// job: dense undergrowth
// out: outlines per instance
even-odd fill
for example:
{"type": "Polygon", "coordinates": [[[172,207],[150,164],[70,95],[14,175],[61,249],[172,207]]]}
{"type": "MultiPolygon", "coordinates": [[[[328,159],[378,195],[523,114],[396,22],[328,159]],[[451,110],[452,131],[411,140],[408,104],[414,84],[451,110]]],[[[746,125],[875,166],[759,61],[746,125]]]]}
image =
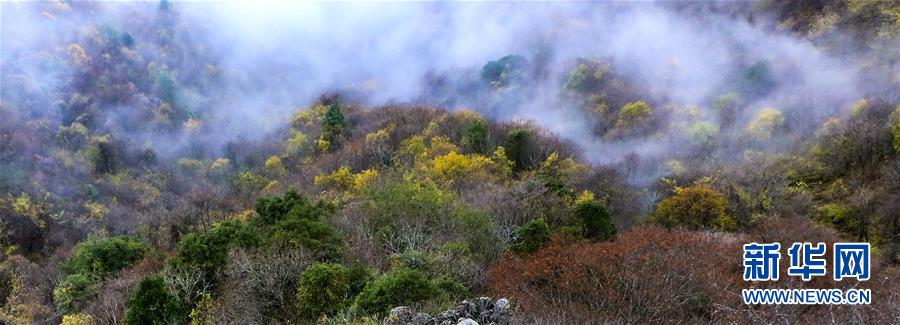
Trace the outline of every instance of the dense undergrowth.
{"type": "MultiPolygon", "coordinates": [[[[900,319],[900,101],[896,68],[898,57],[887,44],[897,39],[899,10],[888,1],[833,1],[828,7],[766,1],[751,10],[776,16],[779,30],[797,35],[838,56],[847,49],[834,46],[842,32],[856,36],[849,46],[870,55],[860,64],[874,86],[858,101],[813,126],[802,113],[813,104],[792,97],[787,107],[760,107],[759,102],[778,85],[773,62],[749,59],[718,95],[694,106],[678,105],[661,98],[603,58],[579,58],[568,62],[560,76],[564,106],[591,123],[590,135],[601,142],[626,144],[649,139],[681,149],[662,156],[642,157],[633,153],[600,162],[589,152],[577,140],[548,131],[539,121],[500,119],[483,107],[447,110],[437,105],[447,98],[415,104],[370,104],[351,91],[335,91],[280,119],[274,131],[255,137],[218,138],[217,108],[230,100],[197,95],[220,92],[231,76],[194,38],[193,25],[166,2],[138,13],[142,19],[83,23],[73,13],[95,13],[94,3],[42,3],[35,6],[54,27],[71,27],[77,41],[59,35],[47,39],[34,50],[4,54],[0,123],[0,323],[129,324],[378,323],[397,305],[437,314],[464,299],[482,296],[509,297],[515,323],[643,323],[854,322],[897,323],[900,319]],[[750,242],[868,241],[874,245],[873,280],[858,285],[875,292],[872,306],[745,306],[738,292],[755,284],[741,281],[740,245],[750,242]]],[[[544,72],[538,60],[511,55],[486,63],[468,82],[472,97],[512,97],[544,72]]],[[[830,280],[779,282],[771,287],[834,287],[830,280]]],[[[692,14],[693,6],[674,6],[682,14],[692,14]]]]}

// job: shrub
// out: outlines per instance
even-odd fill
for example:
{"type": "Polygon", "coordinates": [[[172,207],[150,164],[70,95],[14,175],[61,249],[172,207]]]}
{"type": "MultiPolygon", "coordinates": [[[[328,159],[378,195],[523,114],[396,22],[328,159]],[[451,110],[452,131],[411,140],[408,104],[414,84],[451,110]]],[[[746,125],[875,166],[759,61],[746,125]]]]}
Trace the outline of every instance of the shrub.
{"type": "Polygon", "coordinates": [[[283,197],[276,197],[264,198],[257,201],[256,210],[260,217],[253,222],[267,234],[267,245],[279,245],[302,246],[320,257],[327,259],[332,259],[339,256],[342,248],[342,243],[336,231],[322,220],[327,215],[331,213],[331,208],[321,201],[314,206],[304,197],[295,191],[290,189],[283,197]]]}
{"type": "Polygon", "coordinates": [[[92,236],[76,245],[73,256],[63,265],[68,274],[82,274],[98,278],[105,277],[126,267],[143,258],[144,254],[150,249],[148,245],[138,240],[129,237],[121,236],[106,238],[92,236]]]}
{"type": "Polygon", "coordinates": [[[57,304],[59,312],[66,313],[76,311],[79,303],[86,300],[95,294],[93,287],[95,280],[86,274],[73,274],[66,277],[53,291],[53,299],[57,304]]]}
{"type": "Polygon", "coordinates": [[[297,291],[297,312],[300,317],[306,319],[316,319],[324,314],[331,315],[347,307],[355,293],[351,285],[353,280],[351,270],[339,264],[323,263],[313,263],[301,274],[297,291]]]}
{"type": "Polygon", "coordinates": [[[350,168],[346,166],[342,166],[337,170],[331,173],[314,176],[314,185],[322,187],[329,187],[341,190],[348,190],[353,186],[354,178],[350,168]]]}
{"type": "Polygon", "coordinates": [[[171,263],[175,268],[196,268],[202,271],[207,280],[212,280],[220,268],[224,266],[228,253],[232,248],[257,246],[259,240],[259,236],[256,231],[244,223],[234,220],[230,220],[215,224],[209,231],[192,233],[184,237],[179,244],[178,253],[171,263]]]}
{"type": "Polygon", "coordinates": [[[286,154],[292,156],[302,154],[307,142],[307,136],[302,132],[294,130],[291,134],[290,138],[286,141],[286,154]]]}
{"type": "Polygon", "coordinates": [[[542,218],[539,218],[531,220],[516,230],[515,235],[517,242],[513,247],[514,251],[524,254],[529,254],[536,251],[545,243],[550,240],[550,230],[546,221],[542,218]]]}
{"type": "Polygon", "coordinates": [[[93,170],[97,174],[111,174],[118,170],[121,166],[120,151],[116,144],[107,136],[95,137],[91,140],[91,145],[86,155],[89,157],[92,164],[93,170]]]}
{"type": "Polygon", "coordinates": [[[263,171],[270,177],[275,178],[281,177],[287,174],[287,171],[280,157],[276,156],[272,156],[266,160],[263,167],[263,171]]]}
{"type": "Polygon", "coordinates": [[[773,108],[764,108],[757,114],[756,118],[747,125],[745,132],[760,139],[769,139],[775,131],[783,125],[785,119],[781,111],[773,108]]]}
{"type": "Polygon", "coordinates": [[[322,119],[322,134],[320,139],[329,143],[329,147],[340,143],[341,138],[344,136],[349,126],[349,124],[342,112],[340,106],[337,104],[330,104],[322,119]]]}
{"type": "Polygon", "coordinates": [[[698,146],[705,147],[711,146],[715,143],[719,130],[714,124],[707,122],[697,122],[688,127],[687,132],[690,139],[693,144],[698,146]]]}
{"type": "Polygon", "coordinates": [[[724,126],[729,126],[733,124],[737,117],[737,113],[739,97],[737,93],[729,93],[720,96],[715,99],[713,103],[713,107],[717,112],[720,124],[724,126]]]}
{"type": "Polygon", "coordinates": [[[488,124],[483,118],[476,118],[469,123],[462,137],[461,143],[464,148],[470,152],[477,153],[484,153],[487,149],[487,144],[488,124]]]}
{"type": "Polygon", "coordinates": [[[736,226],[736,221],[730,216],[726,212],[728,202],[725,196],[719,192],[705,185],[696,185],[689,187],[676,189],[676,194],[661,201],[651,217],[654,222],[668,228],[677,227],[684,227],[690,229],[699,229],[712,228],[727,231],[733,230],[736,226]]]}
{"type": "Polygon", "coordinates": [[[485,167],[491,164],[491,161],[485,157],[477,154],[465,155],[454,152],[448,154],[436,157],[432,160],[432,172],[438,179],[445,180],[452,180],[468,176],[485,176],[485,167]]]}
{"type": "Polygon", "coordinates": [[[86,143],[89,136],[89,130],[82,124],[76,122],[67,127],[60,127],[57,135],[57,139],[62,146],[71,149],[79,149],[86,143]]]}
{"type": "Polygon", "coordinates": [[[163,278],[157,277],[149,277],[142,280],[126,305],[127,308],[124,319],[124,324],[147,325],[182,324],[186,322],[188,316],[184,307],[180,305],[177,298],[167,291],[163,278]]]}
{"type": "Polygon", "coordinates": [[[523,57],[516,55],[508,55],[496,61],[490,61],[484,65],[481,71],[481,78],[495,88],[500,88],[505,87],[516,81],[520,80],[522,76],[521,71],[525,66],[527,62],[523,57]]]}
{"type": "Polygon", "coordinates": [[[301,218],[298,214],[291,214],[271,227],[271,232],[269,240],[269,244],[286,245],[306,248],[311,253],[323,259],[330,260],[339,258],[342,250],[342,242],[337,232],[329,225],[318,220],[301,218]]]}
{"type": "Polygon", "coordinates": [[[741,248],[734,241],[686,231],[668,231],[657,228],[640,228],[623,233],[616,241],[595,243],[556,236],[541,249],[529,256],[507,255],[487,270],[491,295],[507,297],[522,307],[517,317],[524,323],[651,323],[655,321],[678,323],[711,322],[708,318],[713,305],[705,302],[707,297],[717,297],[715,301],[728,302],[734,294],[721,290],[740,283],[739,268],[734,267],[733,252],[741,248]]]}
{"type": "Polygon", "coordinates": [[[241,172],[235,180],[235,187],[241,191],[248,193],[253,193],[259,191],[268,184],[270,180],[263,176],[247,171],[241,172]]]}
{"type": "Polygon", "coordinates": [[[777,85],[776,79],[771,70],[769,61],[765,60],[761,60],[744,70],[737,82],[737,86],[741,93],[751,97],[763,96],[773,90],[777,85]]]}
{"type": "Polygon", "coordinates": [[[635,101],[624,105],[619,112],[617,123],[617,127],[626,129],[640,126],[650,119],[652,114],[652,110],[646,102],[642,101],[635,101]]]}
{"type": "Polygon", "coordinates": [[[425,274],[419,271],[403,268],[394,270],[375,279],[366,285],[362,292],[355,298],[355,308],[369,313],[386,314],[392,307],[411,304],[428,299],[437,293],[431,282],[426,278],[425,274]]]}
{"type": "Polygon", "coordinates": [[[528,155],[531,148],[531,131],[524,128],[517,128],[510,131],[507,135],[505,148],[506,150],[507,158],[513,162],[514,170],[517,171],[521,171],[527,169],[528,165],[528,155]]]}
{"type": "Polygon", "coordinates": [[[595,200],[586,200],[578,203],[575,208],[574,215],[579,220],[582,225],[583,233],[584,237],[591,239],[602,240],[611,240],[616,236],[616,226],[612,223],[609,212],[603,204],[595,200]]]}
{"type": "Polygon", "coordinates": [[[93,325],[94,323],[93,317],[89,314],[73,314],[71,315],[67,315],[63,316],[62,320],[61,325],[93,325]]]}
{"type": "Polygon", "coordinates": [[[594,91],[601,86],[602,81],[609,69],[608,65],[604,65],[599,62],[582,59],[579,59],[579,61],[575,68],[571,71],[564,85],[565,90],[576,92],[585,93],[594,91]]]}

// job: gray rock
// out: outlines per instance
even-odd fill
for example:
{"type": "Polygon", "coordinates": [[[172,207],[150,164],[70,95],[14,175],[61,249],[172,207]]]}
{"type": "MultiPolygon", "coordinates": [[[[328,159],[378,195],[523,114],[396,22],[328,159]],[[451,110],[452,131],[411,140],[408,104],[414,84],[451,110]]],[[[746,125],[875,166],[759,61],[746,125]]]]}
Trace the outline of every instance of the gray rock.
{"type": "Polygon", "coordinates": [[[392,325],[398,324],[411,325],[476,325],[480,324],[503,325],[510,324],[511,312],[510,302],[504,298],[494,301],[490,298],[486,297],[481,297],[471,301],[465,300],[459,303],[453,308],[440,313],[434,316],[423,313],[417,313],[409,307],[402,306],[391,309],[388,317],[385,322],[392,325]]]}
{"type": "Polygon", "coordinates": [[[479,323],[472,319],[468,318],[462,318],[464,319],[460,319],[457,323],[457,325],[479,325],[479,323]]]}

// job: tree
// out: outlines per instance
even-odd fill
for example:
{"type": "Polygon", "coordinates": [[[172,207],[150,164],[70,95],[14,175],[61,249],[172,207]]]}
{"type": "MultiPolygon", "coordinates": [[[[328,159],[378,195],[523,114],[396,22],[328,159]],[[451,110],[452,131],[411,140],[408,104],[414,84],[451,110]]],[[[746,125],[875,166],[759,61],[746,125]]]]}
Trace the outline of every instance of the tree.
{"type": "Polygon", "coordinates": [[[544,218],[537,218],[531,220],[515,231],[515,235],[517,242],[513,247],[514,251],[524,254],[530,254],[540,249],[543,244],[549,241],[551,233],[548,224],[544,218]]]}
{"type": "Polygon", "coordinates": [[[316,319],[322,315],[332,315],[336,312],[348,306],[352,298],[359,291],[353,292],[353,286],[354,276],[360,276],[357,274],[353,274],[352,270],[340,264],[328,263],[313,263],[300,276],[299,284],[296,295],[297,301],[297,312],[302,318],[312,320],[316,319]]]}
{"type": "Polygon", "coordinates": [[[490,61],[484,65],[481,71],[481,78],[495,88],[501,88],[510,85],[512,82],[520,80],[522,76],[521,71],[525,66],[527,62],[524,58],[518,55],[508,55],[496,61],[490,61]]]}
{"type": "Polygon", "coordinates": [[[578,63],[570,73],[564,84],[564,88],[569,91],[580,93],[588,93],[599,90],[602,85],[604,76],[609,72],[609,65],[596,61],[584,59],[578,59],[578,63]]]}
{"type": "Polygon", "coordinates": [[[487,149],[487,141],[488,127],[487,122],[480,118],[476,118],[469,123],[462,137],[462,146],[470,152],[477,153],[484,153],[487,149]]]}
{"type": "Polygon", "coordinates": [[[531,143],[531,131],[525,128],[517,128],[510,131],[507,135],[505,147],[508,159],[514,162],[514,171],[521,171],[527,169],[529,161],[527,161],[531,143]]]}
{"type": "Polygon", "coordinates": [[[405,268],[401,268],[392,271],[368,283],[360,294],[355,298],[355,307],[360,310],[369,313],[386,314],[392,307],[412,304],[416,302],[425,300],[438,293],[437,291],[422,272],[405,268]]]}
{"type": "Polygon", "coordinates": [[[725,196],[709,186],[700,184],[684,188],[677,188],[675,194],[661,201],[651,217],[654,222],[668,228],[677,227],[683,227],[694,230],[711,228],[726,231],[733,230],[736,226],[736,221],[730,216],[726,212],[728,202],[725,196]]]}
{"type": "Polygon", "coordinates": [[[637,127],[649,120],[652,114],[652,109],[645,101],[636,101],[635,102],[631,102],[624,105],[619,112],[617,127],[625,129],[637,127]]]}
{"type": "Polygon", "coordinates": [[[310,203],[308,199],[291,189],[282,197],[276,197],[264,198],[257,201],[256,210],[260,217],[252,221],[266,236],[265,244],[270,245],[285,245],[302,247],[321,258],[328,259],[334,259],[340,256],[343,245],[341,240],[334,228],[322,220],[331,213],[333,208],[321,201],[314,205],[310,203]]]}
{"type": "Polygon", "coordinates": [[[174,268],[189,268],[194,267],[202,271],[207,280],[213,280],[218,272],[225,264],[229,252],[232,248],[256,246],[260,240],[257,232],[247,224],[236,220],[230,220],[214,224],[210,230],[203,232],[192,233],[184,237],[179,244],[178,253],[170,262],[174,268]]]}
{"type": "Polygon", "coordinates": [[[757,115],[755,119],[748,124],[745,130],[747,133],[761,139],[768,139],[772,137],[773,133],[783,126],[785,119],[783,114],[780,110],[773,108],[763,108],[757,115]]]}
{"type": "Polygon", "coordinates": [[[744,70],[737,80],[737,86],[741,93],[747,97],[754,98],[766,95],[777,87],[777,81],[771,70],[769,61],[765,60],[761,60],[756,62],[751,66],[744,70]]]}
{"type": "Polygon", "coordinates": [[[65,271],[69,274],[82,274],[97,278],[105,277],[126,267],[141,259],[150,248],[147,244],[133,238],[124,236],[105,238],[90,236],[75,247],[73,256],[68,260],[64,266],[65,271]]]}
{"type": "Polygon", "coordinates": [[[67,276],[53,291],[53,298],[57,305],[59,311],[65,313],[77,311],[80,303],[89,299],[95,294],[95,289],[93,286],[96,281],[88,275],[79,273],[67,276]]]}
{"type": "Polygon", "coordinates": [[[61,325],[92,325],[95,323],[93,317],[89,314],[74,314],[70,315],[65,315],[62,320],[61,325]]]}
{"type": "Polygon", "coordinates": [[[180,324],[186,323],[187,319],[187,311],[180,304],[175,296],[168,292],[164,280],[159,277],[149,277],[141,281],[134,293],[127,303],[127,308],[124,320],[124,323],[130,325],[157,325],[180,324]]]}
{"type": "Polygon", "coordinates": [[[327,109],[322,120],[322,134],[320,139],[327,142],[329,144],[329,148],[334,148],[340,141],[346,132],[349,125],[338,104],[330,104],[327,109]]]}
{"type": "Polygon", "coordinates": [[[574,213],[575,217],[579,220],[582,225],[583,233],[584,237],[603,241],[615,239],[617,231],[615,225],[612,223],[609,212],[603,204],[595,200],[589,200],[580,202],[576,205],[574,213]]]}

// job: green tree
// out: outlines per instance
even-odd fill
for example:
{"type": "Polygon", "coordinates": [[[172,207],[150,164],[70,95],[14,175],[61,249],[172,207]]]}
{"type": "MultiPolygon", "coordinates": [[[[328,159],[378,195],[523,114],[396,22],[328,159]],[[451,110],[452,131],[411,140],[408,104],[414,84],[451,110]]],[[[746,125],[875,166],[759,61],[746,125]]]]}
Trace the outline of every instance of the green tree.
{"type": "Polygon", "coordinates": [[[683,227],[694,230],[711,228],[726,231],[733,230],[736,226],[736,220],[726,213],[728,201],[724,195],[707,185],[695,185],[690,187],[677,189],[675,195],[662,200],[652,215],[652,220],[656,223],[668,228],[677,227],[683,227]]]}
{"type": "Polygon", "coordinates": [[[95,280],[89,276],[84,274],[73,274],[66,277],[52,292],[53,298],[57,305],[58,309],[61,313],[70,313],[78,310],[79,303],[87,300],[95,294],[94,289],[95,280]]]}
{"type": "Polygon", "coordinates": [[[416,302],[426,300],[438,293],[432,284],[422,272],[405,268],[401,268],[392,271],[379,277],[368,283],[360,294],[355,298],[355,307],[359,310],[369,313],[386,314],[392,307],[412,304],[416,302]]]}
{"type": "Polygon", "coordinates": [[[64,264],[64,270],[69,274],[82,274],[97,278],[105,277],[126,267],[141,259],[150,248],[147,244],[133,238],[124,236],[105,238],[91,236],[76,245],[73,256],[64,264]]]}
{"type": "Polygon", "coordinates": [[[481,71],[481,78],[495,88],[500,88],[505,87],[516,81],[521,80],[522,76],[522,69],[526,66],[527,62],[523,57],[516,55],[508,55],[496,61],[490,61],[484,65],[481,71]]]}
{"type": "Polygon", "coordinates": [[[178,299],[167,290],[164,280],[159,277],[149,277],[142,280],[133,294],[126,304],[127,309],[125,314],[124,323],[130,325],[156,325],[183,324],[187,322],[187,313],[184,307],[179,303],[178,299]]]}
{"type": "Polygon", "coordinates": [[[353,295],[360,291],[354,291],[353,277],[359,275],[340,264],[326,263],[313,263],[301,274],[297,292],[297,312],[301,318],[313,320],[324,314],[330,315],[349,306],[353,295]]]}
{"type": "Polygon", "coordinates": [[[649,120],[652,115],[652,109],[645,101],[635,101],[624,105],[619,112],[617,127],[622,128],[631,128],[639,126],[649,120]]]}
{"type": "Polygon", "coordinates": [[[215,224],[209,231],[193,233],[184,237],[179,244],[178,253],[171,263],[173,267],[180,268],[194,267],[202,271],[208,280],[213,280],[219,269],[224,266],[229,252],[232,248],[243,247],[252,247],[258,245],[260,240],[259,235],[253,228],[246,224],[235,220],[230,220],[215,224]]]}
{"type": "Polygon", "coordinates": [[[507,134],[506,143],[506,150],[507,156],[514,164],[514,171],[520,171],[527,169],[527,156],[530,149],[531,135],[531,131],[524,128],[517,128],[512,130],[507,134]]]}
{"type": "Polygon", "coordinates": [[[469,123],[462,138],[462,146],[470,152],[479,153],[484,153],[487,148],[487,141],[488,127],[487,122],[482,119],[475,119],[469,123]]]}
{"type": "Polygon", "coordinates": [[[335,259],[340,256],[343,246],[341,239],[333,227],[325,222],[324,218],[332,213],[332,207],[321,201],[312,205],[307,198],[290,189],[283,197],[276,197],[264,198],[257,201],[256,210],[260,217],[253,222],[262,229],[267,236],[266,242],[270,245],[282,245],[299,246],[309,250],[321,258],[328,259],[335,259]]]}
{"type": "Polygon", "coordinates": [[[551,233],[548,224],[544,218],[537,218],[531,220],[516,230],[515,233],[517,243],[512,247],[514,251],[524,254],[530,254],[536,251],[547,242],[549,241],[551,233]]]}
{"type": "Polygon", "coordinates": [[[331,146],[332,149],[337,145],[345,134],[349,125],[338,104],[330,104],[327,109],[322,120],[322,132],[321,139],[328,142],[331,146]]]}
{"type": "Polygon", "coordinates": [[[603,204],[595,200],[589,200],[578,203],[575,208],[574,215],[581,222],[583,229],[583,234],[586,238],[606,241],[614,239],[617,232],[616,228],[611,219],[608,211],[603,204]]]}

